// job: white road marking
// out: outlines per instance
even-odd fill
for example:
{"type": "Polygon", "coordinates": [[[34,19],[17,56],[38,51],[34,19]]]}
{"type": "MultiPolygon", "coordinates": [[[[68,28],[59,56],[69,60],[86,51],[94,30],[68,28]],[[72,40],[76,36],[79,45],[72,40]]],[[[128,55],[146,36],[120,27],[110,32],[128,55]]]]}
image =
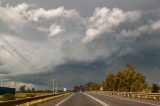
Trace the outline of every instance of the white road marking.
{"type": "Polygon", "coordinates": [[[82,93],[89,97],[98,102],[104,106],[109,106],[109,105],[96,98],[86,93],[82,93]]]}
{"type": "Polygon", "coordinates": [[[101,94],[97,94],[100,95],[101,95],[114,98],[123,100],[135,102],[145,104],[156,106],[160,106],[160,105],[156,104],[150,103],[139,101],[129,99],[125,98],[116,97],[107,95],[101,94]]]}
{"type": "Polygon", "coordinates": [[[67,100],[75,94],[72,94],[72,95],[63,100],[54,106],[59,106],[60,105],[67,100]]]}

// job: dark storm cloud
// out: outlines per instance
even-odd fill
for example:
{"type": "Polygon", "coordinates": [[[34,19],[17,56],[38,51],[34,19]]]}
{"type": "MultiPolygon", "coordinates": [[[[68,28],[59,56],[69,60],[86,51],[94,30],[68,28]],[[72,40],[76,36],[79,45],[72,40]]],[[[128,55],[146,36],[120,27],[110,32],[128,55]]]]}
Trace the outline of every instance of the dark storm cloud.
{"type": "Polygon", "coordinates": [[[0,65],[3,65],[4,64],[1,60],[0,63],[0,65]]]}
{"type": "Polygon", "coordinates": [[[71,88],[77,84],[84,84],[88,82],[89,81],[100,82],[106,74],[107,73],[106,68],[107,67],[104,60],[100,60],[92,63],[86,63],[68,62],[67,64],[61,65],[57,67],[52,70],[48,70],[48,72],[46,72],[34,75],[27,75],[17,76],[11,77],[12,80],[16,80],[25,82],[26,83],[32,83],[36,85],[42,85],[48,87],[46,88],[51,88],[52,84],[52,79],[56,79],[58,82],[59,87],[62,88],[64,87],[71,88]],[[98,76],[104,76],[102,77],[96,77],[98,76]]]}
{"type": "Polygon", "coordinates": [[[11,73],[9,71],[2,68],[0,68],[0,75],[3,74],[1,75],[6,75],[11,73]]]}
{"type": "MultiPolygon", "coordinates": [[[[42,8],[46,9],[44,13],[47,13],[47,10],[63,6],[67,9],[61,10],[66,11],[71,8],[78,11],[75,13],[81,13],[77,20],[69,19],[68,21],[66,18],[61,20],[56,19],[46,20],[42,20],[38,22],[31,22],[28,24],[24,24],[24,26],[15,30],[8,29],[8,24],[4,23],[0,25],[0,33],[9,33],[13,36],[22,39],[22,42],[29,42],[25,45],[21,45],[21,43],[14,41],[21,46],[28,46],[27,52],[31,49],[31,53],[28,53],[34,55],[28,58],[32,63],[37,62],[37,66],[41,67],[41,65],[47,64],[49,67],[42,68],[41,72],[34,73],[33,75],[29,74],[31,70],[27,71],[23,74],[19,74],[15,75],[10,74],[9,77],[10,79],[20,81],[27,83],[32,83],[36,85],[40,85],[51,89],[52,83],[52,78],[57,79],[58,83],[61,88],[66,87],[70,88],[76,85],[83,84],[91,81],[100,83],[105,77],[107,73],[111,72],[115,72],[119,70],[123,69],[125,64],[130,63],[134,65],[138,70],[146,75],[150,83],[155,82],[159,82],[160,80],[159,73],[160,75],[160,38],[159,34],[160,24],[160,0],[90,0],[86,1],[78,0],[60,0],[56,1],[52,0],[37,0],[33,1],[29,0],[25,1],[30,4],[37,4],[29,9],[37,9],[42,8]],[[99,15],[103,15],[100,19],[111,19],[112,22],[108,24],[106,20],[103,25],[111,26],[108,28],[108,27],[104,30],[94,30],[95,32],[102,31],[102,33],[95,35],[96,37],[89,42],[83,43],[81,42],[86,33],[88,29],[94,29],[98,25],[97,29],[101,26],[100,21],[98,17],[97,22],[88,22],[91,17],[94,18],[99,15]],[[56,24],[58,26],[63,26],[65,31],[57,36],[49,38],[48,36],[48,30],[51,26],[56,24]],[[104,13],[109,10],[110,12],[103,17],[104,13]],[[114,18],[114,14],[118,13],[118,18],[114,18]],[[41,32],[37,30],[37,27],[41,27],[41,32]],[[93,11],[98,7],[97,13],[93,11]],[[47,62],[44,62],[46,58],[47,62]],[[107,32],[108,29],[111,30],[107,32]],[[31,43],[28,41],[33,41],[31,43]],[[32,59],[36,59],[32,61],[32,59]],[[85,22],[78,22],[83,21],[85,22]]],[[[3,0],[2,3],[9,3],[15,6],[19,3],[25,2],[23,1],[15,0],[3,0]]],[[[5,72],[0,70],[2,74],[5,72]]],[[[19,72],[19,70],[12,70],[15,71],[19,72]]],[[[51,17],[48,14],[47,17],[51,17]]],[[[9,58],[8,54],[6,57],[9,58]]]]}

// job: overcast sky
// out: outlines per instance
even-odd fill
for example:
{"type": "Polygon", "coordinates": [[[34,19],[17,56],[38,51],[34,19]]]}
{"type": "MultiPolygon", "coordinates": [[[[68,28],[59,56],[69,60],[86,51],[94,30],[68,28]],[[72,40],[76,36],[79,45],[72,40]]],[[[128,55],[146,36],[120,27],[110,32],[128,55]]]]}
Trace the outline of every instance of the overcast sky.
{"type": "Polygon", "coordinates": [[[75,85],[83,84],[90,81],[96,82],[100,83],[105,77],[107,73],[115,72],[123,68],[125,64],[130,63],[134,65],[136,69],[145,74],[149,83],[160,83],[160,34],[160,0],[86,0],[12,0],[0,0],[0,75],[1,79],[8,79],[12,81],[18,81],[22,84],[27,84],[35,87],[38,89],[51,89],[52,85],[51,79],[55,78],[58,82],[60,88],[66,87],[71,88],[75,85]]]}

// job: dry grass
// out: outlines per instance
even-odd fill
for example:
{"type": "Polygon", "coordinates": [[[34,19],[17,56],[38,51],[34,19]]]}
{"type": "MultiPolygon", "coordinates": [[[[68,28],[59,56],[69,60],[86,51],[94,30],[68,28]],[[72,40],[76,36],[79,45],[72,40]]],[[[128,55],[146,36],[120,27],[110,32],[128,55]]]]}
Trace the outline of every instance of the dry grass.
{"type": "Polygon", "coordinates": [[[16,93],[16,97],[17,99],[22,98],[24,98],[36,96],[39,96],[51,94],[53,93],[16,93]]]}

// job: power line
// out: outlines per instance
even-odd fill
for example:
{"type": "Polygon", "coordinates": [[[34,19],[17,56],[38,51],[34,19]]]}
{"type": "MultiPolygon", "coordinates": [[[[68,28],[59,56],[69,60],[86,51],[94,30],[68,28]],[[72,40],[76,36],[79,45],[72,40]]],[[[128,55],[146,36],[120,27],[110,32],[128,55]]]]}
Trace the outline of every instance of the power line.
{"type": "Polygon", "coordinates": [[[0,44],[3,49],[4,49],[13,56],[24,65],[26,66],[26,63],[25,63],[21,60],[13,53],[8,49],[1,43],[0,44]]]}
{"type": "Polygon", "coordinates": [[[34,69],[34,67],[37,71],[37,67],[29,62],[25,57],[26,56],[23,56],[22,52],[19,50],[18,50],[8,42],[5,38],[1,36],[1,38],[4,42],[4,43],[10,47],[20,58],[21,56],[21,60],[22,59],[34,69]]]}
{"type": "MultiPolygon", "coordinates": [[[[22,62],[32,67],[30,67],[33,71],[38,70],[38,68],[27,60],[25,57],[25,55],[24,57],[20,50],[18,50],[13,46],[9,43],[11,42],[8,42],[5,38],[1,36],[1,40],[3,40],[3,41],[12,51],[16,53],[16,56],[17,54],[19,58],[20,56],[21,60],[20,59],[21,62],[24,61],[22,62]]],[[[2,43],[1,44],[3,47],[5,49],[10,53],[13,55],[15,55],[15,54],[10,51],[6,48],[5,47],[2,43]]],[[[19,59],[18,58],[18,60],[19,60],[19,59]]]]}

